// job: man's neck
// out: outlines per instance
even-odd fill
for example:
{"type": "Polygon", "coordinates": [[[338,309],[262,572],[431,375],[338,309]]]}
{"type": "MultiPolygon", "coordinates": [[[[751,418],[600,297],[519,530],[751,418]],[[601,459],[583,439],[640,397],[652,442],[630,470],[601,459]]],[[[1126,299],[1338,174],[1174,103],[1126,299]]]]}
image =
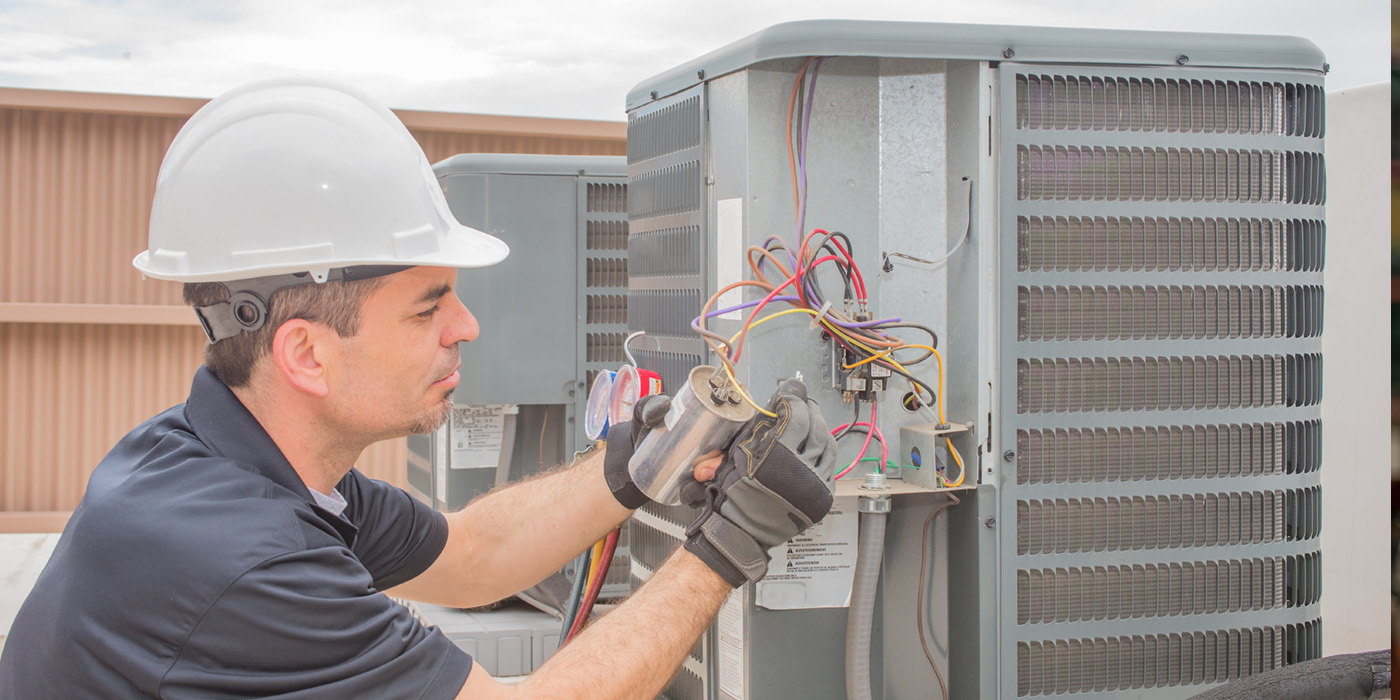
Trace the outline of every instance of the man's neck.
{"type": "Polygon", "coordinates": [[[267,392],[245,387],[232,389],[234,393],[265,430],[307,487],[328,495],[335,486],[353,467],[368,444],[354,436],[330,429],[315,406],[301,396],[269,396],[267,392]]]}

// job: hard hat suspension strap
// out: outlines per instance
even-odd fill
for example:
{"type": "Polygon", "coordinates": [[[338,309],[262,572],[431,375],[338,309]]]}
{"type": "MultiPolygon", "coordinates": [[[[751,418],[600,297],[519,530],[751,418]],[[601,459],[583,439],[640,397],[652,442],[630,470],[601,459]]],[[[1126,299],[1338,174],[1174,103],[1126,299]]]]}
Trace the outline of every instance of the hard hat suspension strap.
{"type": "Polygon", "coordinates": [[[411,266],[391,265],[364,265],[330,269],[324,272],[316,271],[221,282],[230,295],[227,301],[195,308],[195,312],[211,344],[242,333],[256,331],[264,325],[268,316],[270,298],[277,290],[325,281],[330,282],[347,282],[377,277],[407,269],[411,266]]]}

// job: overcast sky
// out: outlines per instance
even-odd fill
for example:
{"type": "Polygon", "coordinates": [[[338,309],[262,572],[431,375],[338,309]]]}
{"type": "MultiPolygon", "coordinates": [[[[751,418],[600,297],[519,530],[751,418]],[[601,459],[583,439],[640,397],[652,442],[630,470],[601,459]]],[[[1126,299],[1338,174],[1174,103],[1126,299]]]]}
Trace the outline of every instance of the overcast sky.
{"type": "Polygon", "coordinates": [[[623,120],[625,93],[640,81],[773,24],[799,19],[842,18],[1202,31],[1305,36],[1321,47],[1332,67],[1326,86],[1333,90],[1389,80],[1390,7],[1386,0],[1178,0],[1167,2],[1128,0],[811,0],[807,1],[719,0],[680,3],[607,0],[455,0],[220,0],[0,0],[0,86],[206,97],[256,78],[304,72],[354,81],[396,108],[575,118],[623,120]]]}

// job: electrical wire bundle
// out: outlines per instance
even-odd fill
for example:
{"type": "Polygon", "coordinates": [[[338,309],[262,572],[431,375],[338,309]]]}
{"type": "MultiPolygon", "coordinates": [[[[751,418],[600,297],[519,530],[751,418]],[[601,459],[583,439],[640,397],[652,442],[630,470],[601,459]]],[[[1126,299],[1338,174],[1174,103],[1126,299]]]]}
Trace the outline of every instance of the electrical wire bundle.
{"type": "MultiPolygon", "coordinates": [[[[926,326],[896,318],[870,320],[866,282],[854,258],[852,242],[844,233],[813,229],[804,235],[807,194],[807,144],[817,76],[824,58],[815,56],[805,62],[795,78],[789,102],[787,123],[789,164],[800,245],[795,252],[780,237],[771,236],[760,246],[750,246],[745,254],[753,279],[734,282],[715,292],[691,324],[721,363],[724,371],[746,401],[765,415],[774,415],[755,403],[735,378],[735,367],[742,355],[746,336],[752,328],[777,317],[793,314],[812,315],[812,325],[844,350],[843,370],[854,371],[867,364],[906,379],[912,390],[904,405],[912,410],[937,406],[939,425],[946,424],[941,400],[943,368],[935,333],[926,326]],[[707,329],[706,321],[710,318],[749,308],[753,309],[739,332],[729,339],[707,329]],[[761,300],[711,311],[719,299],[732,290],[751,285],[767,293],[761,300]],[[823,290],[817,270],[834,267],[843,288],[838,308],[823,290]],[[907,369],[932,357],[938,361],[938,386],[937,392],[907,369]],[[928,334],[928,344],[909,343],[891,333],[895,329],[911,329],[928,334]],[[759,318],[763,308],[775,300],[793,307],[759,318]],[[896,351],[923,351],[913,357],[895,358],[896,351]]],[[[854,402],[856,418],[832,432],[838,440],[853,432],[866,432],[866,438],[858,457],[836,475],[845,476],[863,459],[874,437],[883,447],[878,469],[883,472],[888,460],[888,446],[876,425],[876,408],[872,401],[869,421],[860,421],[860,400],[854,402]]],[[[966,467],[950,440],[944,439],[960,470],[956,481],[939,475],[940,482],[949,487],[963,484],[966,467]]]]}

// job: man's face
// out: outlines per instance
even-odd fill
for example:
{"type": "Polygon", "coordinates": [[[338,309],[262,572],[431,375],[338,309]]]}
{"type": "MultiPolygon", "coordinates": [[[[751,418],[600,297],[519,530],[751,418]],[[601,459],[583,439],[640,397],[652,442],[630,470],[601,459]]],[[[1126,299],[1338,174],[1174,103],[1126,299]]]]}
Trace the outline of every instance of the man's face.
{"type": "Polygon", "coordinates": [[[390,275],[365,303],[358,334],[334,344],[335,363],[331,384],[336,412],[343,427],[376,440],[432,431],[448,420],[452,406],[451,393],[460,381],[457,343],[478,337],[478,323],[455,294],[456,269],[435,267],[416,267],[390,275]]]}

